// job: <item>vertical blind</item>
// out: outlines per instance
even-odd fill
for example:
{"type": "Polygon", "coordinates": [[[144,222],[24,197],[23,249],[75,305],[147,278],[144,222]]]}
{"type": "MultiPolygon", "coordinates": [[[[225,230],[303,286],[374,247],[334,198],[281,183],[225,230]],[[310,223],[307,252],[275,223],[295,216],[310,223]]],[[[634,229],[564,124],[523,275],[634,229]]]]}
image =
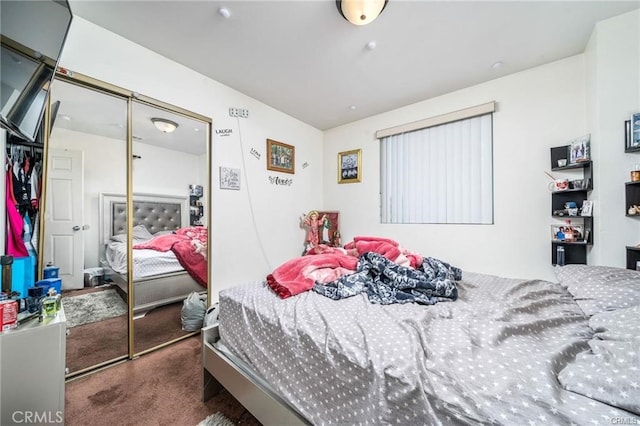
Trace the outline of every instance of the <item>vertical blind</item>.
{"type": "Polygon", "coordinates": [[[422,129],[388,136],[381,138],[381,223],[434,223],[493,224],[492,113],[422,129]]]}

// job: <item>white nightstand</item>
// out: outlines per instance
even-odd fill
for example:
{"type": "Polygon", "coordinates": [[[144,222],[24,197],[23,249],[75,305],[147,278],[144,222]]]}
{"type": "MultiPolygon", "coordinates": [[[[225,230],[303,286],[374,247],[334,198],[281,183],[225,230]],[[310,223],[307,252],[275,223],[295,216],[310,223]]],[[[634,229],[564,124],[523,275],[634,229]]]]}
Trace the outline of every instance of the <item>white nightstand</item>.
{"type": "Polygon", "coordinates": [[[61,309],[54,318],[47,318],[42,322],[38,322],[37,317],[22,324],[18,328],[0,333],[0,425],[28,424],[64,424],[65,383],[66,317],[61,309]]]}

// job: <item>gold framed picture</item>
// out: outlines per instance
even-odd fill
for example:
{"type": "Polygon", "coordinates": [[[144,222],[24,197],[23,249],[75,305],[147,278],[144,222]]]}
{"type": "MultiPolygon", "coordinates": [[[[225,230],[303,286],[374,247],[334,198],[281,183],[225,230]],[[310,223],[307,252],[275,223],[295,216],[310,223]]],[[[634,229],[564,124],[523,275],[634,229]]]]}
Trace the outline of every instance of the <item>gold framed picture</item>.
{"type": "Polygon", "coordinates": [[[338,153],[338,184],[349,183],[354,183],[361,182],[362,176],[361,153],[361,149],[357,149],[338,153]]]}
{"type": "Polygon", "coordinates": [[[267,169],[270,170],[286,173],[295,174],[295,147],[284,143],[269,139],[267,139],[267,169]]]}

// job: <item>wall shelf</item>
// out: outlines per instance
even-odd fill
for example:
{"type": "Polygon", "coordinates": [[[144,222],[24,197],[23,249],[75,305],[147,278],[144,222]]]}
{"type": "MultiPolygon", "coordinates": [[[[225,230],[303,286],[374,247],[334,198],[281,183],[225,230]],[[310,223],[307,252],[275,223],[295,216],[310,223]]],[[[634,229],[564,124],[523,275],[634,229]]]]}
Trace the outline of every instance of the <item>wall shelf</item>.
{"type": "Polygon", "coordinates": [[[564,166],[558,166],[558,160],[567,160],[569,151],[569,145],[550,148],[550,167],[552,171],[562,171],[581,172],[574,180],[582,180],[584,187],[551,192],[551,216],[555,219],[570,220],[573,225],[583,226],[583,230],[586,240],[582,241],[551,241],[551,261],[552,265],[557,265],[557,250],[559,246],[564,247],[565,255],[565,264],[586,264],[588,250],[593,244],[593,234],[594,222],[592,216],[575,216],[563,215],[556,213],[565,209],[565,204],[572,201],[581,208],[584,201],[588,199],[589,193],[593,188],[593,161],[584,161],[564,166]]]}
{"type": "Polygon", "coordinates": [[[626,269],[637,270],[637,262],[640,262],[640,247],[634,246],[626,246],[626,269]]]}
{"type": "Polygon", "coordinates": [[[625,182],[625,216],[633,218],[635,217],[640,218],[640,211],[635,214],[629,214],[628,212],[630,207],[635,206],[640,206],[640,181],[636,181],[632,182],[625,182]]]}

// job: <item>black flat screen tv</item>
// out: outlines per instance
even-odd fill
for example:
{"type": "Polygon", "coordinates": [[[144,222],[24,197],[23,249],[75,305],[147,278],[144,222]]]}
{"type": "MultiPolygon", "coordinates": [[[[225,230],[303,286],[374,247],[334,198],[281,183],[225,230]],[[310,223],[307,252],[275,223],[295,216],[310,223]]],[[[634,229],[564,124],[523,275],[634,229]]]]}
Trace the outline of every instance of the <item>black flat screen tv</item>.
{"type": "Polygon", "coordinates": [[[72,19],[72,14],[67,0],[1,0],[0,5],[0,42],[1,46],[0,61],[0,124],[11,133],[30,142],[35,142],[44,113],[50,87],[72,19]]]}

